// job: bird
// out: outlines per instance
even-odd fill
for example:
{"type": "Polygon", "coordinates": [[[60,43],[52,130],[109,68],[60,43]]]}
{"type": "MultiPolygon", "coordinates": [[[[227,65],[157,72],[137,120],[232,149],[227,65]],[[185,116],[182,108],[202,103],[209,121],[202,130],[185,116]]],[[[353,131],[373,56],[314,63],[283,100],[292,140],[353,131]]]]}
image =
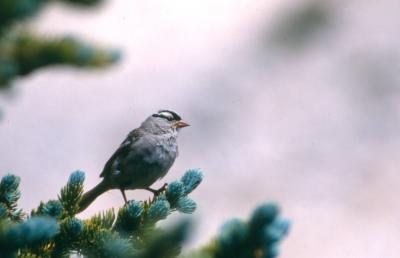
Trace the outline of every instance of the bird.
{"type": "Polygon", "coordinates": [[[173,164],[178,155],[178,147],[177,140],[180,130],[185,127],[190,126],[176,112],[169,110],[159,110],[158,112],[151,115],[137,128],[131,131],[106,163],[100,175],[103,180],[92,189],[83,194],[78,204],[78,212],[85,210],[96,198],[108,190],[117,189],[121,191],[125,204],[128,203],[124,190],[146,189],[156,195],[165,189],[166,184],[161,188],[157,190],[150,188],[153,183],[165,176],[173,164]]]}

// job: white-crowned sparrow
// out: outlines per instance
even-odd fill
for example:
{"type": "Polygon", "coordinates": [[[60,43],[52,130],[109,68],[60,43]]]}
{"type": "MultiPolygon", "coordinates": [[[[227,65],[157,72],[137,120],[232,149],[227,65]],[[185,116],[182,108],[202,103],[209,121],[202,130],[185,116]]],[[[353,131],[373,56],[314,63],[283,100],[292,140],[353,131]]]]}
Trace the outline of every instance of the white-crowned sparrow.
{"type": "Polygon", "coordinates": [[[168,171],[173,164],[178,154],[177,137],[180,129],[190,125],[184,122],[178,114],[172,111],[166,110],[160,110],[159,112],[150,116],[142,123],[140,127],[131,131],[116,151],[107,162],[100,176],[104,179],[92,189],[84,194],[79,203],[80,211],[86,209],[98,196],[107,191],[113,189],[120,189],[125,202],[127,202],[124,190],[141,189],[145,189],[156,193],[157,191],[150,188],[153,183],[166,175],[168,171]]]}

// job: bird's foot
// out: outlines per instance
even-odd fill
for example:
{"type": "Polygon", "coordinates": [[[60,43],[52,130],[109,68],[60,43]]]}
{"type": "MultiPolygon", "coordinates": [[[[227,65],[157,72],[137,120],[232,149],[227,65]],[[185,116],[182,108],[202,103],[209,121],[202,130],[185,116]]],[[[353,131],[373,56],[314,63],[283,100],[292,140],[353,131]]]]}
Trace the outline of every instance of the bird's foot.
{"type": "Polygon", "coordinates": [[[164,184],[160,189],[156,190],[160,192],[160,193],[166,191],[167,187],[168,187],[168,183],[164,183],[164,184]]]}
{"type": "Polygon", "coordinates": [[[157,196],[159,195],[167,189],[168,184],[166,182],[162,187],[156,190],[149,187],[145,189],[153,193],[155,198],[157,196]]]}

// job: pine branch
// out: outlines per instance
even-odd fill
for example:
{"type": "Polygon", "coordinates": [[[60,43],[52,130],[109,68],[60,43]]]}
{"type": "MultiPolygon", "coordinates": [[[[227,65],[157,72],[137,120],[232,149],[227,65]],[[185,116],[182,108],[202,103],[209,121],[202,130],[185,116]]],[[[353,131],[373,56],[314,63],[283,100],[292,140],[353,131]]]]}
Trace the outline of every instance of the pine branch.
{"type": "Polygon", "coordinates": [[[83,184],[85,177],[84,172],[80,171],[74,171],[69,178],[67,185],[61,189],[60,195],[58,197],[60,202],[63,207],[63,211],[62,218],[72,217],[78,212],[79,208],[78,203],[84,191],[83,184]]]}
{"type": "Polygon", "coordinates": [[[0,89],[10,86],[11,81],[19,77],[27,75],[39,69],[52,65],[68,65],[83,68],[99,68],[108,66],[118,61],[120,57],[119,51],[107,50],[84,43],[71,37],[46,37],[39,35],[35,35],[27,31],[20,31],[22,26],[18,27],[14,25],[33,17],[39,13],[48,4],[55,1],[64,2],[80,8],[85,7],[92,7],[104,1],[101,0],[2,0],[0,3],[0,89]]]}
{"type": "Polygon", "coordinates": [[[181,250],[181,246],[184,241],[187,237],[189,228],[189,221],[183,221],[176,226],[171,229],[165,231],[152,236],[152,239],[148,242],[143,251],[134,256],[136,258],[169,258],[176,257],[180,254],[181,250]]]}
{"type": "MultiPolygon", "coordinates": [[[[51,200],[47,202],[41,202],[39,206],[31,212],[31,217],[27,219],[21,217],[21,221],[10,219],[9,215],[18,210],[16,203],[20,195],[18,188],[19,178],[12,175],[5,175],[0,184],[0,194],[3,213],[0,208],[0,239],[0,257],[68,257],[73,254],[88,257],[100,257],[109,258],[113,257],[132,258],[175,258],[180,254],[183,241],[188,237],[188,222],[183,222],[172,228],[168,229],[157,227],[157,222],[165,219],[173,212],[193,213],[197,204],[187,196],[202,182],[202,173],[198,170],[188,170],[180,180],[170,183],[166,189],[158,195],[147,201],[138,201],[132,200],[118,210],[116,217],[113,209],[97,214],[86,220],[81,220],[75,217],[78,203],[83,191],[83,185],[85,177],[83,172],[77,171],[71,174],[66,185],[61,190],[58,200],[51,200]]],[[[281,218],[278,206],[274,204],[266,204],[257,208],[247,222],[237,219],[231,221],[224,226],[220,235],[215,238],[210,244],[198,251],[187,254],[179,257],[196,258],[270,258],[277,257],[279,253],[279,245],[283,238],[287,235],[290,225],[288,221],[281,218]]]]}
{"type": "Polygon", "coordinates": [[[36,253],[35,251],[42,248],[41,247],[48,241],[57,234],[59,230],[59,226],[54,219],[37,217],[35,218],[31,218],[25,221],[18,224],[13,223],[2,220],[0,224],[0,254],[12,257],[19,250],[29,249],[33,251],[37,255],[43,255],[43,252],[36,253]]]}
{"type": "Polygon", "coordinates": [[[104,67],[116,62],[119,58],[119,53],[116,51],[110,51],[88,45],[70,37],[56,38],[45,38],[26,33],[15,34],[0,39],[0,85],[7,85],[13,79],[18,76],[24,76],[38,69],[52,65],[70,65],[80,67],[104,67]]]}
{"type": "Polygon", "coordinates": [[[33,210],[32,209],[31,216],[46,216],[51,217],[58,220],[59,219],[60,219],[64,211],[64,209],[60,201],[58,200],[51,200],[46,203],[41,202],[38,208],[33,210]]]}
{"type": "Polygon", "coordinates": [[[110,209],[106,211],[95,215],[90,218],[90,219],[85,221],[85,222],[90,224],[97,228],[110,230],[114,224],[115,218],[114,210],[112,209],[110,209]]]}
{"type": "Polygon", "coordinates": [[[183,257],[210,258],[273,258],[279,256],[279,244],[288,233],[290,226],[290,221],[283,219],[279,216],[279,209],[277,205],[272,203],[268,203],[260,206],[256,209],[248,222],[237,219],[233,219],[224,225],[220,234],[211,244],[199,251],[183,257]]]}
{"type": "Polygon", "coordinates": [[[184,213],[194,213],[197,204],[186,196],[191,192],[201,183],[203,176],[201,170],[188,170],[181,179],[180,181],[175,181],[169,184],[166,190],[148,201],[141,202],[131,201],[119,210],[117,220],[115,224],[115,228],[118,232],[123,233],[140,234],[140,231],[149,231],[158,221],[166,219],[172,212],[177,211],[184,213]]]}
{"type": "Polygon", "coordinates": [[[0,218],[7,218],[13,221],[21,221],[25,215],[22,210],[17,208],[17,203],[21,195],[19,189],[20,178],[14,175],[8,174],[1,179],[0,186],[0,218]]]}

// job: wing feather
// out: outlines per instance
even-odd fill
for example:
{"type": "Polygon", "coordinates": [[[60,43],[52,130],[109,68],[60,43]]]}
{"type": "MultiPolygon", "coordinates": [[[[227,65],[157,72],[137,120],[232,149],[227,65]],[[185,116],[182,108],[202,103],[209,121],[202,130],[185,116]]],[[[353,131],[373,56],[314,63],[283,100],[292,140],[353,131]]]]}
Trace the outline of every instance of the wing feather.
{"type": "Polygon", "coordinates": [[[141,130],[139,129],[133,129],[128,135],[125,140],[121,143],[119,147],[110,158],[106,163],[102,172],[99,177],[106,177],[110,175],[114,170],[118,170],[119,160],[124,160],[127,155],[129,154],[132,143],[133,143],[139,139],[142,134],[141,130]]]}

